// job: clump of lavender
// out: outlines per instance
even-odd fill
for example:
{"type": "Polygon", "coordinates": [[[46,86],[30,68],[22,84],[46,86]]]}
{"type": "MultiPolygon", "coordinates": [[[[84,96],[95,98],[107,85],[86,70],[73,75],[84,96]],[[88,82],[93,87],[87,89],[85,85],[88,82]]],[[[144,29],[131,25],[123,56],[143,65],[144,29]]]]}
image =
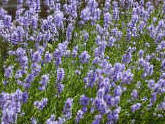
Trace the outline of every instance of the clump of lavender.
{"type": "Polygon", "coordinates": [[[5,72],[4,76],[7,78],[11,78],[13,73],[13,66],[8,66],[10,67],[5,68],[5,72]]]}
{"type": "MultiPolygon", "coordinates": [[[[28,92],[31,92],[36,85],[33,85],[33,82],[40,78],[39,85],[39,90],[45,90],[54,79],[58,94],[61,94],[67,97],[63,107],[62,116],[57,119],[53,115],[44,123],[51,124],[61,124],[72,118],[78,123],[83,119],[85,114],[92,114],[93,118],[93,124],[97,124],[102,123],[102,119],[106,118],[108,124],[113,124],[118,123],[118,120],[127,114],[139,114],[135,112],[141,109],[145,110],[153,107],[154,112],[165,111],[165,102],[157,98],[163,98],[165,91],[165,56],[164,52],[165,44],[164,40],[165,36],[165,22],[163,18],[165,11],[165,0],[161,9],[157,9],[159,14],[154,13],[155,8],[152,2],[137,1],[129,0],[123,0],[117,1],[105,0],[103,7],[97,0],[69,0],[63,3],[59,0],[45,0],[44,5],[46,9],[46,15],[43,19],[41,16],[42,10],[40,0],[17,0],[17,9],[15,19],[3,8],[0,8],[0,36],[5,42],[9,43],[9,56],[5,62],[4,75],[3,83],[11,82],[9,86],[14,90],[16,82],[25,92],[18,90],[14,93],[8,93],[2,92],[0,95],[0,106],[2,110],[2,116],[1,120],[3,124],[17,123],[17,116],[24,115],[20,112],[27,110],[21,107],[28,99],[28,92]],[[70,67],[70,60],[77,59],[80,61],[72,61],[76,65],[72,65],[75,69],[69,68],[69,72],[74,72],[80,76],[71,76],[71,82],[66,80],[65,85],[66,89],[63,94],[64,86],[64,78],[68,79],[68,75],[64,70],[66,66],[70,67]],[[127,108],[121,108],[122,102],[128,106],[125,94],[128,91],[131,98],[128,102],[134,102],[129,106],[132,113],[127,113],[127,108]],[[73,99],[69,97],[75,94],[70,84],[74,83],[73,89],[80,90],[73,99]],[[81,42],[85,42],[85,47],[93,43],[89,48],[85,48],[85,51],[80,52],[82,49],[81,42]],[[73,101],[79,104],[75,103],[76,108],[79,107],[78,111],[72,111],[73,105],[73,101]],[[77,64],[81,67],[81,74],[77,68],[77,64]],[[147,97],[142,93],[143,89],[147,92],[147,97]],[[141,81],[134,88],[134,82],[141,81]],[[57,45],[53,53],[50,52],[57,45]],[[130,20],[126,17],[129,13],[130,20]],[[57,76],[53,75],[56,70],[57,76]],[[83,80],[85,84],[80,85],[83,80]],[[120,16],[125,18],[120,20],[120,16]],[[120,55],[119,50],[123,50],[120,55]],[[51,67],[52,70],[45,69],[51,67]],[[77,95],[80,99],[76,100],[77,95]],[[24,2],[27,9],[24,8],[24,2]],[[89,65],[92,60],[92,66],[89,65]],[[123,113],[120,115],[121,109],[123,113]],[[139,100],[143,101],[140,104],[139,100]],[[129,44],[132,46],[128,48],[129,44]],[[50,78],[51,82],[48,83],[50,78]],[[113,55],[117,55],[115,58],[113,55]],[[82,94],[82,88],[84,91],[82,94]],[[72,50],[73,45],[75,46],[72,50]]],[[[42,111],[48,104],[48,98],[44,98],[39,101],[35,101],[34,106],[42,111]]],[[[57,97],[51,90],[44,91],[48,96],[51,91],[52,95],[52,99],[56,98],[61,101],[64,97],[57,97]]],[[[10,91],[7,86],[2,86],[1,90],[10,91]]],[[[3,0],[2,4],[7,6],[8,0],[3,0]]],[[[60,109],[55,107],[58,114],[60,109]]],[[[164,117],[160,114],[157,114],[158,117],[164,117]]],[[[32,123],[37,123],[34,118],[32,123]]],[[[31,98],[37,94],[31,94],[31,98]]]]}
{"type": "Polygon", "coordinates": [[[63,124],[66,120],[63,118],[59,117],[58,120],[56,120],[54,115],[50,115],[52,116],[46,120],[46,124],[63,124]]]}
{"type": "Polygon", "coordinates": [[[21,108],[22,104],[26,102],[28,98],[28,96],[27,92],[22,92],[21,90],[17,89],[15,93],[11,93],[11,94],[3,92],[0,95],[0,106],[2,110],[2,115],[1,122],[4,123],[15,123],[17,122],[17,118],[18,114],[22,113],[21,112],[21,108]]]}
{"type": "Polygon", "coordinates": [[[72,56],[75,58],[78,54],[78,46],[75,46],[72,51],[72,56]]]}
{"type": "Polygon", "coordinates": [[[137,103],[131,106],[131,111],[134,112],[140,109],[141,105],[141,103],[137,103]]]}
{"type": "Polygon", "coordinates": [[[130,72],[132,71],[129,69],[127,71],[123,72],[122,77],[122,83],[130,84],[133,79],[134,74],[130,72]]]}
{"type": "Polygon", "coordinates": [[[64,78],[65,74],[65,72],[63,68],[58,68],[57,71],[57,82],[61,82],[64,78]]]}
{"type": "Polygon", "coordinates": [[[88,76],[84,78],[84,81],[86,85],[86,87],[93,87],[95,83],[95,82],[97,79],[97,73],[92,70],[90,70],[87,75],[88,76]]]}
{"type": "Polygon", "coordinates": [[[59,94],[61,94],[64,89],[64,84],[60,83],[57,83],[56,85],[58,93],[59,94]]]}
{"type": "Polygon", "coordinates": [[[100,115],[96,115],[94,120],[93,120],[92,124],[99,124],[101,122],[102,116],[100,115]]]}
{"type": "Polygon", "coordinates": [[[48,99],[46,98],[44,98],[40,101],[36,101],[35,100],[34,105],[37,109],[41,110],[47,105],[48,101],[48,99]]]}
{"type": "Polygon", "coordinates": [[[89,35],[87,31],[83,31],[83,37],[85,42],[89,39],[89,35]]]}
{"type": "Polygon", "coordinates": [[[81,108],[81,109],[84,115],[86,113],[88,109],[87,106],[89,105],[90,99],[84,95],[83,94],[80,98],[80,105],[84,106],[81,108]]]}
{"type": "Polygon", "coordinates": [[[41,53],[38,51],[37,51],[33,53],[32,57],[32,61],[37,63],[41,61],[42,57],[41,59],[41,53]]]}
{"type": "Polygon", "coordinates": [[[87,5],[81,12],[80,18],[82,19],[81,22],[81,24],[85,24],[87,21],[91,21],[92,26],[93,25],[97,22],[96,21],[100,19],[101,11],[98,7],[98,2],[97,4],[96,0],[89,0],[87,3],[87,5]]]}
{"type": "Polygon", "coordinates": [[[72,116],[72,111],[73,99],[72,98],[68,98],[65,103],[64,107],[63,108],[63,114],[65,119],[67,120],[71,118],[72,116]]]}
{"type": "Polygon", "coordinates": [[[90,58],[90,56],[87,51],[84,51],[84,53],[83,51],[79,57],[80,58],[80,62],[84,64],[84,63],[88,63],[90,58]]]}
{"type": "Polygon", "coordinates": [[[75,121],[77,122],[75,123],[79,123],[79,122],[84,116],[84,112],[82,110],[78,110],[75,121]]]}
{"type": "Polygon", "coordinates": [[[133,99],[137,99],[138,97],[138,91],[135,89],[134,89],[131,94],[131,95],[133,99]]]}
{"type": "Polygon", "coordinates": [[[47,63],[51,62],[52,58],[53,58],[51,53],[49,53],[48,50],[45,54],[45,62],[47,63]]]}
{"type": "Polygon", "coordinates": [[[131,52],[127,52],[124,56],[123,55],[122,62],[125,63],[129,64],[131,61],[132,57],[131,52]]]}
{"type": "Polygon", "coordinates": [[[35,77],[39,75],[41,71],[41,64],[36,63],[32,63],[34,64],[31,64],[32,71],[31,72],[35,77]]]}
{"type": "Polygon", "coordinates": [[[84,95],[82,95],[80,99],[80,104],[83,106],[87,106],[89,103],[89,98],[84,95]]]}
{"type": "Polygon", "coordinates": [[[38,88],[41,90],[45,90],[48,82],[49,80],[49,75],[44,75],[40,78],[42,78],[40,82],[38,83],[42,85],[38,88]]]}

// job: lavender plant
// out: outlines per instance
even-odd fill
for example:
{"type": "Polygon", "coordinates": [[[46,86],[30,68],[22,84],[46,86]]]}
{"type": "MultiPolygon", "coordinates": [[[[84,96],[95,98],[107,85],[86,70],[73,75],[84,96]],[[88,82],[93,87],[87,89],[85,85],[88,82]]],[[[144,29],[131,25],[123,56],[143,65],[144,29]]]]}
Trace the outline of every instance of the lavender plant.
{"type": "Polygon", "coordinates": [[[8,13],[4,6],[8,5],[11,0],[3,0],[0,9],[0,36],[1,40],[0,49],[5,49],[7,55],[4,55],[4,50],[0,50],[1,55],[0,66],[0,123],[5,124],[15,123],[22,124],[27,123],[38,124],[42,123],[51,124],[98,124],[147,123],[165,123],[165,67],[165,22],[164,18],[165,8],[165,1],[161,0],[159,5],[155,6],[155,2],[142,0],[138,1],[132,0],[114,0],[116,1],[107,0],[103,1],[101,6],[99,1],[93,0],[66,0],[62,1],[58,0],[17,0],[15,16],[8,13]],[[45,6],[47,15],[45,17],[41,16],[43,6],[45,6]]]}

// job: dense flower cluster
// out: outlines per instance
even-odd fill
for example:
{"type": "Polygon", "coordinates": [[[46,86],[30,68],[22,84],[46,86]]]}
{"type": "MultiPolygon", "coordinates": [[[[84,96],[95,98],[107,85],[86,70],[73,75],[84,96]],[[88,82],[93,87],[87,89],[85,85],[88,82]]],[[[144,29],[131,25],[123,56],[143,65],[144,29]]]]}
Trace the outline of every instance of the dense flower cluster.
{"type": "MultiPolygon", "coordinates": [[[[148,117],[152,118],[161,119],[165,117],[165,60],[165,0],[160,2],[159,6],[155,7],[153,2],[141,0],[140,1],[130,0],[106,0],[101,4],[95,0],[69,0],[65,1],[55,0],[17,0],[17,8],[15,17],[9,15],[6,9],[0,6],[0,36],[3,41],[0,41],[9,44],[6,58],[2,68],[4,69],[2,80],[0,80],[0,96],[1,124],[20,123],[30,123],[35,124],[39,123],[54,124],[74,123],[93,124],[113,124],[125,122],[125,119],[130,118],[129,123],[133,120],[149,120],[148,117]],[[43,6],[46,7],[47,16],[44,19],[41,15],[43,6]]],[[[9,0],[2,0],[2,5],[7,5],[9,0]]],[[[165,123],[165,119],[161,123],[165,123]]]]}
{"type": "Polygon", "coordinates": [[[0,95],[0,106],[2,111],[2,115],[1,122],[2,124],[5,123],[3,124],[8,123],[16,123],[17,121],[17,117],[20,113],[21,115],[21,107],[23,103],[27,102],[28,98],[28,96],[27,92],[23,92],[18,89],[18,91],[17,89],[15,93],[8,94],[10,93],[2,92],[0,95]]]}

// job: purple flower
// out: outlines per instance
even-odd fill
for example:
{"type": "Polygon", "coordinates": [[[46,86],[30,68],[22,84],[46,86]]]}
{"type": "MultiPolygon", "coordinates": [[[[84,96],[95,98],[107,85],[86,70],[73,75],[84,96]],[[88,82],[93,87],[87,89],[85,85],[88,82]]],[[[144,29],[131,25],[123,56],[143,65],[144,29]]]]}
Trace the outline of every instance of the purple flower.
{"type": "Polygon", "coordinates": [[[5,27],[9,28],[12,24],[12,17],[8,15],[5,15],[3,19],[3,23],[5,27]]]}
{"type": "Polygon", "coordinates": [[[147,64],[144,68],[144,73],[146,73],[148,75],[152,75],[153,73],[153,65],[148,64],[148,66],[147,64]]]}
{"type": "Polygon", "coordinates": [[[83,94],[80,98],[80,104],[83,106],[87,106],[89,103],[89,98],[84,95],[83,94]]]}
{"type": "Polygon", "coordinates": [[[98,56],[101,58],[105,57],[104,56],[105,51],[107,44],[107,42],[105,41],[101,41],[101,42],[97,48],[95,50],[95,57],[98,56]]]}
{"type": "Polygon", "coordinates": [[[140,110],[141,104],[142,103],[137,103],[131,106],[131,111],[134,112],[138,110],[139,108],[140,110]]]}
{"type": "Polygon", "coordinates": [[[21,112],[21,108],[22,104],[23,103],[26,98],[26,101],[28,96],[27,95],[25,99],[24,98],[24,94],[21,90],[17,89],[15,93],[7,94],[9,93],[2,92],[0,95],[0,106],[2,110],[2,112],[1,123],[5,124],[10,123],[16,123],[17,119],[17,115],[21,112]]]}
{"type": "Polygon", "coordinates": [[[136,89],[134,89],[131,94],[131,95],[133,99],[137,99],[138,95],[138,93],[136,89]]]}
{"type": "Polygon", "coordinates": [[[153,104],[156,102],[157,98],[157,93],[155,92],[154,91],[151,95],[150,101],[152,105],[153,104]]]}
{"type": "Polygon", "coordinates": [[[159,51],[164,49],[165,47],[165,41],[163,40],[164,41],[160,41],[162,42],[158,45],[156,49],[159,50],[159,51]]]}
{"type": "Polygon", "coordinates": [[[76,119],[76,123],[79,123],[80,119],[82,119],[84,116],[84,112],[82,110],[78,110],[76,117],[75,121],[76,119]]]}
{"type": "Polygon", "coordinates": [[[86,83],[87,87],[91,87],[92,88],[93,87],[96,80],[97,80],[97,76],[96,71],[95,73],[92,69],[90,72],[89,71],[86,78],[84,78],[84,82],[86,83]]]}
{"type": "Polygon", "coordinates": [[[16,54],[17,56],[21,57],[25,55],[26,55],[26,50],[20,47],[18,49],[17,47],[16,54]]]}
{"type": "Polygon", "coordinates": [[[80,58],[80,62],[84,64],[84,63],[88,63],[90,58],[90,56],[87,51],[84,51],[84,53],[83,51],[79,57],[80,58]]]}
{"type": "Polygon", "coordinates": [[[38,26],[38,18],[34,17],[31,22],[32,28],[34,30],[36,30],[38,26]]]}
{"type": "Polygon", "coordinates": [[[113,17],[112,15],[113,20],[119,20],[119,9],[117,7],[113,9],[113,17]]]}
{"type": "Polygon", "coordinates": [[[95,21],[100,19],[101,13],[102,11],[98,8],[97,8],[94,13],[93,16],[93,20],[94,24],[96,24],[95,21]]]}
{"type": "Polygon", "coordinates": [[[37,63],[41,61],[42,57],[41,59],[41,53],[39,51],[35,51],[37,52],[34,52],[32,56],[32,60],[33,62],[37,62],[37,63]]]}
{"type": "Polygon", "coordinates": [[[46,87],[48,82],[49,82],[49,75],[44,75],[40,78],[42,78],[40,82],[39,82],[41,85],[42,86],[38,88],[41,90],[45,90],[46,87]]]}
{"type": "Polygon", "coordinates": [[[7,85],[8,83],[7,79],[6,81],[5,79],[2,83],[4,84],[2,85],[7,85]]]}
{"type": "Polygon", "coordinates": [[[115,63],[114,68],[114,70],[116,73],[121,72],[125,70],[125,65],[120,63],[115,63]]]}
{"type": "Polygon", "coordinates": [[[108,122],[109,121],[110,121],[114,119],[112,111],[109,111],[107,115],[108,122]]]}
{"type": "Polygon", "coordinates": [[[97,119],[93,121],[92,124],[100,124],[100,119],[97,119]]]}
{"type": "Polygon", "coordinates": [[[60,83],[57,83],[57,86],[58,94],[61,94],[64,89],[64,85],[60,83]]]}
{"type": "Polygon", "coordinates": [[[144,54],[144,51],[141,49],[139,52],[139,58],[142,58],[144,54]]]}
{"type": "Polygon", "coordinates": [[[85,114],[87,112],[88,108],[84,106],[84,107],[81,108],[81,109],[85,114]]]}
{"type": "Polygon", "coordinates": [[[101,99],[96,98],[93,102],[94,102],[94,105],[97,110],[101,104],[102,100],[101,102],[101,99]]]}
{"type": "Polygon", "coordinates": [[[114,90],[114,94],[115,96],[119,96],[122,95],[122,90],[120,86],[117,86],[114,90]]]}
{"type": "Polygon", "coordinates": [[[108,106],[112,107],[115,106],[115,97],[109,96],[111,95],[107,95],[105,96],[104,97],[104,98],[108,106]]]}
{"type": "Polygon", "coordinates": [[[61,57],[57,57],[59,58],[55,58],[55,64],[58,68],[61,63],[62,65],[62,62],[61,57]]]}
{"type": "Polygon", "coordinates": [[[83,18],[83,21],[87,21],[90,20],[90,14],[91,16],[90,9],[88,7],[84,8],[81,12],[81,16],[80,16],[82,20],[83,18]]]}
{"type": "Polygon", "coordinates": [[[19,85],[23,85],[23,82],[19,80],[17,80],[17,84],[19,85]]]}
{"type": "Polygon", "coordinates": [[[122,62],[125,63],[129,64],[131,62],[132,58],[131,52],[127,52],[122,58],[122,62]]]}
{"type": "Polygon", "coordinates": [[[128,69],[128,70],[124,72],[121,79],[122,79],[122,83],[130,84],[133,79],[133,76],[135,75],[132,74],[130,69],[128,69]]]}
{"type": "Polygon", "coordinates": [[[144,21],[141,21],[138,27],[138,31],[139,29],[140,33],[143,33],[143,29],[145,28],[146,24],[144,21]]]}
{"type": "Polygon", "coordinates": [[[115,105],[118,105],[120,101],[120,96],[116,96],[115,95],[114,100],[115,105]]]}
{"type": "Polygon", "coordinates": [[[121,107],[118,107],[112,112],[113,116],[113,120],[116,121],[119,119],[119,114],[121,110],[121,107]]]}
{"type": "Polygon", "coordinates": [[[164,71],[165,69],[165,58],[162,62],[161,67],[164,71]]]}
{"type": "Polygon", "coordinates": [[[37,120],[35,118],[31,118],[31,124],[37,124],[37,120]]]}
{"type": "Polygon", "coordinates": [[[26,77],[25,82],[28,83],[32,83],[33,79],[34,81],[35,76],[32,74],[30,74],[26,77]]]}
{"type": "Polygon", "coordinates": [[[75,46],[72,51],[72,56],[75,57],[78,55],[78,46],[75,46]]]}
{"type": "Polygon", "coordinates": [[[54,122],[55,124],[55,117],[56,116],[52,115],[51,116],[48,120],[47,118],[46,124],[52,124],[54,122]]]}
{"type": "Polygon", "coordinates": [[[70,41],[72,37],[72,33],[74,29],[74,28],[73,24],[70,23],[67,28],[66,33],[67,41],[70,41]]]}
{"type": "Polygon", "coordinates": [[[102,120],[102,115],[96,115],[94,121],[93,120],[92,124],[100,124],[101,118],[102,120]]]}
{"type": "Polygon", "coordinates": [[[90,113],[92,113],[93,114],[95,110],[95,108],[93,107],[90,108],[90,113]]]}
{"type": "Polygon", "coordinates": [[[100,88],[97,92],[97,97],[100,99],[102,99],[105,93],[105,89],[104,88],[100,88]]]}
{"type": "Polygon", "coordinates": [[[18,59],[18,60],[20,64],[20,66],[25,67],[29,66],[28,65],[28,57],[26,56],[20,56],[18,59]]]}
{"type": "Polygon", "coordinates": [[[47,51],[45,54],[45,62],[47,63],[51,62],[52,58],[52,55],[47,51]]]}
{"type": "Polygon", "coordinates": [[[65,73],[63,68],[58,68],[57,71],[57,82],[60,82],[64,79],[65,73]]]}
{"type": "Polygon", "coordinates": [[[72,98],[68,98],[65,103],[63,110],[63,113],[66,119],[70,119],[72,115],[72,109],[73,99],[72,98]]]}
{"type": "Polygon", "coordinates": [[[35,76],[36,76],[40,73],[41,69],[41,65],[37,63],[33,63],[31,66],[32,70],[32,74],[35,76]]]}
{"type": "MultiPolygon", "coordinates": [[[[103,33],[103,29],[98,23],[96,26],[96,30],[101,36],[103,33]]],[[[100,41],[101,38],[98,34],[97,39],[99,39],[100,41]]],[[[97,41],[96,43],[98,43],[97,41]]]]}
{"type": "Polygon", "coordinates": [[[165,101],[163,101],[163,102],[159,104],[158,109],[159,110],[165,110],[165,101]]]}
{"type": "Polygon", "coordinates": [[[7,78],[11,78],[13,73],[13,66],[10,66],[6,68],[5,67],[5,71],[4,76],[7,78]]]}
{"type": "Polygon", "coordinates": [[[104,9],[105,12],[109,11],[110,7],[110,0],[105,0],[104,9]]]}
{"type": "Polygon", "coordinates": [[[109,12],[108,12],[104,14],[104,26],[106,27],[111,23],[112,19],[112,18],[109,12]]]}
{"type": "Polygon", "coordinates": [[[89,37],[89,36],[88,32],[84,31],[83,35],[84,39],[84,41],[87,41],[89,37]]]}
{"type": "Polygon", "coordinates": [[[116,40],[112,35],[110,38],[109,36],[108,45],[109,46],[111,47],[112,45],[113,47],[116,40]]]}
{"type": "Polygon", "coordinates": [[[81,73],[81,71],[77,69],[76,68],[75,73],[76,75],[80,75],[81,73]]]}
{"type": "Polygon", "coordinates": [[[17,4],[23,4],[23,0],[17,0],[17,4]]]}
{"type": "Polygon", "coordinates": [[[36,101],[34,102],[34,106],[41,110],[47,105],[48,99],[46,98],[44,98],[40,101],[36,101]]]}
{"type": "Polygon", "coordinates": [[[22,97],[23,104],[24,103],[26,103],[28,99],[29,96],[27,92],[23,92],[22,97]]]}

